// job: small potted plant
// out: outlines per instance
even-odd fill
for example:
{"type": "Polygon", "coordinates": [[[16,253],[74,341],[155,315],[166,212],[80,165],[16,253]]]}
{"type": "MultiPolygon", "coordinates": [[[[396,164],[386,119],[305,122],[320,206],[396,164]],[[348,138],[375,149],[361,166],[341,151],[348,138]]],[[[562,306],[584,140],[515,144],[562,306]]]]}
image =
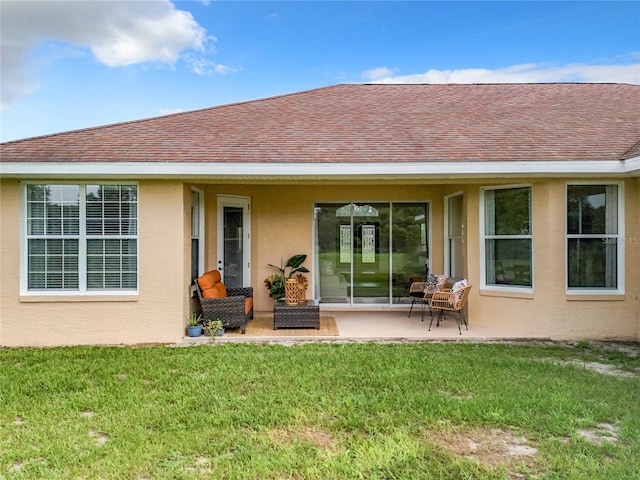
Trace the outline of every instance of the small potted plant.
{"type": "Polygon", "coordinates": [[[209,320],[206,324],[206,329],[210,336],[220,336],[224,335],[224,325],[222,321],[218,318],[215,320],[209,320]]]}
{"type": "Polygon", "coordinates": [[[199,337],[202,333],[203,329],[202,322],[202,314],[191,313],[188,318],[188,323],[187,332],[189,337],[199,337]]]}

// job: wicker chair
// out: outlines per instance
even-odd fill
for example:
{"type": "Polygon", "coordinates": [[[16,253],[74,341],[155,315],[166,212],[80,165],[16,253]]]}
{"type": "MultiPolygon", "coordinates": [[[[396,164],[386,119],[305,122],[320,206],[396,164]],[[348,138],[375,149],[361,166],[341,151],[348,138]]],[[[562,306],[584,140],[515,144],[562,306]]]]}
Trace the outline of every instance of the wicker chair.
{"type": "MultiPolygon", "coordinates": [[[[438,311],[437,326],[439,326],[440,321],[444,320],[446,311],[454,312],[456,316],[456,323],[461,335],[461,323],[464,323],[466,330],[468,330],[468,323],[463,309],[465,307],[472,285],[468,285],[456,291],[443,291],[434,293],[431,298],[430,303],[430,308],[434,311],[438,311]]],[[[433,321],[433,315],[429,327],[429,332],[433,321]]]]}
{"type": "Polygon", "coordinates": [[[227,328],[240,328],[243,335],[246,330],[246,322],[253,317],[253,287],[233,288],[227,288],[223,285],[221,290],[226,291],[226,296],[220,296],[216,298],[208,298],[203,293],[199,279],[202,279],[205,275],[213,273],[214,277],[218,279],[217,283],[221,283],[219,280],[219,272],[211,271],[198,278],[194,279],[194,283],[200,304],[204,323],[213,320],[220,319],[227,328]]]}
{"type": "MultiPolygon", "coordinates": [[[[452,278],[448,278],[444,275],[436,275],[436,284],[429,284],[426,282],[413,282],[410,287],[409,292],[409,296],[412,297],[412,301],[408,317],[410,318],[415,303],[420,303],[422,306],[422,321],[424,321],[424,310],[429,304],[433,293],[446,289],[450,289],[453,284],[460,279],[452,278]]],[[[431,317],[432,315],[431,309],[430,311],[431,317]]]]}

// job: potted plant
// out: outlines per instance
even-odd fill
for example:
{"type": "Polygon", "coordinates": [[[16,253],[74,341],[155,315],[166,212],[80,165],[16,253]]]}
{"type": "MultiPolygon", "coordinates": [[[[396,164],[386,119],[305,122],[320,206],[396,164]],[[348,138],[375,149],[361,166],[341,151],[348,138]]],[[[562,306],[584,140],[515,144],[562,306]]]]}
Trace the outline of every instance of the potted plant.
{"type": "Polygon", "coordinates": [[[202,333],[203,329],[202,324],[202,314],[191,313],[188,317],[188,321],[187,332],[189,337],[199,337],[202,333]]]}
{"type": "Polygon", "coordinates": [[[210,336],[220,336],[224,335],[224,325],[222,321],[218,318],[215,320],[209,320],[206,324],[206,330],[210,336]]]}
{"type": "Polygon", "coordinates": [[[277,266],[269,263],[268,266],[277,269],[279,273],[271,275],[265,279],[264,283],[269,292],[269,296],[277,300],[282,300],[285,296],[285,284],[287,279],[293,278],[293,274],[307,273],[310,271],[302,265],[308,256],[305,254],[297,254],[288,259],[285,265],[277,266]]]}

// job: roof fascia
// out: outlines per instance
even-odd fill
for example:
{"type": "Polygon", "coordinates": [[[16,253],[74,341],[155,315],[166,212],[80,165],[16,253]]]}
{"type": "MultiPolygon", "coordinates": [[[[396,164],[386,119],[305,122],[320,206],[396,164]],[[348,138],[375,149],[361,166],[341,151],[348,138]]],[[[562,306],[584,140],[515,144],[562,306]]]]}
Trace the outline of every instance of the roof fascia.
{"type": "Polygon", "coordinates": [[[403,179],[434,178],[461,178],[542,176],[593,175],[640,176],[640,156],[628,160],[556,161],[405,162],[349,163],[256,163],[152,162],[0,162],[0,176],[8,178],[44,178],[53,177],[76,178],[198,178],[205,177],[239,179],[297,178],[306,179],[374,178],[403,179]]]}
{"type": "Polygon", "coordinates": [[[632,176],[640,176],[640,156],[638,156],[626,160],[624,161],[626,168],[627,172],[632,176]]]}

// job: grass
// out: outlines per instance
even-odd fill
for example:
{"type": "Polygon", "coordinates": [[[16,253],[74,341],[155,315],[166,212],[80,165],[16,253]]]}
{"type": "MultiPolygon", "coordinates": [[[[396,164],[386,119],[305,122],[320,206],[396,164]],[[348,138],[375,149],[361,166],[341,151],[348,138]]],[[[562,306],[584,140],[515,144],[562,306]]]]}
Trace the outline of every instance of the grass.
{"type": "Polygon", "coordinates": [[[486,479],[521,478],[554,479],[640,479],[640,379],[604,375],[580,366],[580,362],[600,361],[637,374],[640,359],[584,344],[574,346],[521,346],[490,344],[387,344],[227,345],[181,348],[159,347],[88,347],[0,350],[0,478],[54,479],[87,478],[116,479],[359,479],[486,479]],[[607,437],[587,438],[579,432],[608,430],[607,437]],[[524,455],[513,454],[513,448],[525,449],[524,455]]]}

